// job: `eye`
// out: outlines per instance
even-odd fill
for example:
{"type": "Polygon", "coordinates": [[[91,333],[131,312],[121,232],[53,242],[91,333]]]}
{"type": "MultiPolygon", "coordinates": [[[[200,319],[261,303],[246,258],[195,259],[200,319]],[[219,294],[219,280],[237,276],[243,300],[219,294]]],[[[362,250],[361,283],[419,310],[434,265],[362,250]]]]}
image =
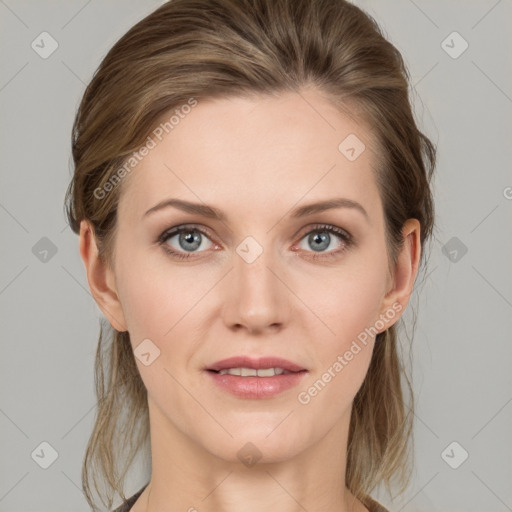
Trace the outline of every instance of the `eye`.
{"type": "Polygon", "coordinates": [[[349,248],[354,244],[354,240],[350,234],[344,230],[331,225],[319,225],[305,234],[307,235],[302,238],[308,246],[313,248],[313,254],[310,256],[312,259],[336,257],[349,248]],[[335,239],[338,239],[338,248],[333,250],[327,251],[335,239]]]}
{"type": "Polygon", "coordinates": [[[163,246],[164,250],[172,256],[181,259],[189,259],[194,252],[203,252],[197,250],[201,248],[205,249],[204,241],[209,239],[209,235],[205,230],[192,226],[182,226],[177,228],[173,228],[164,232],[158,239],[158,243],[163,246]],[[177,236],[175,242],[176,245],[168,243],[177,236]]]}
{"type": "MultiPolygon", "coordinates": [[[[174,258],[186,260],[192,258],[194,253],[203,252],[214,245],[210,240],[211,236],[207,230],[191,225],[186,225],[178,227],[171,228],[160,235],[157,241],[163,248],[166,252],[174,258]],[[171,243],[175,237],[174,243],[171,243]]],[[[301,241],[305,240],[308,245],[313,248],[313,251],[305,251],[315,253],[307,257],[314,259],[320,258],[325,259],[338,256],[350,247],[355,244],[354,240],[350,234],[344,230],[331,225],[316,225],[302,237],[301,241]],[[333,238],[338,240],[338,248],[334,250],[326,251],[332,244],[333,238]]]]}

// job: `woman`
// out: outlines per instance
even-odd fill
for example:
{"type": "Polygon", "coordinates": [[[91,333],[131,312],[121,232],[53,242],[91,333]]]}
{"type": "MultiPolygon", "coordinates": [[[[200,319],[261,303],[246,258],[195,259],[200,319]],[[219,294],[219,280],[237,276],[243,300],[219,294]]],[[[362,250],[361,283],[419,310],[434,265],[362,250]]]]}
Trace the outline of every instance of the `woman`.
{"type": "Polygon", "coordinates": [[[96,362],[98,406],[96,422],[84,459],[83,486],[89,504],[97,511],[92,485],[110,510],[115,491],[124,499],[118,512],[269,510],[358,512],[386,510],[369,495],[382,482],[391,493],[391,479],[397,478],[402,493],[408,483],[412,405],[406,405],[401,386],[402,367],[395,327],[407,306],[433,228],[434,214],[430,183],[435,164],[435,147],[416,126],[408,96],[408,74],[399,51],[383,37],[374,19],[344,0],[171,0],[131,28],[107,54],[85,92],[73,126],[74,175],[66,198],[68,221],[77,234],[91,292],[112,328],[101,329],[96,362]],[[127,500],[122,487],[126,472],[147,440],[151,456],[151,481],[127,500]]]}

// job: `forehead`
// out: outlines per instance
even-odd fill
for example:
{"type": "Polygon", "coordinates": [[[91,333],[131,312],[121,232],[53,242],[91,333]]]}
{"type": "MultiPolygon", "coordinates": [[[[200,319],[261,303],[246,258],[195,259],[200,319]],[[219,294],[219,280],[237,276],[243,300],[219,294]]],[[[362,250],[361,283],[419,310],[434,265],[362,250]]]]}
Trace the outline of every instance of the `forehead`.
{"type": "MultiPolygon", "coordinates": [[[[230,205],[233,210],[262,215],[279,207],[286,210],[300,202],[310,202],[338,196],[342,196],[366,203],[370,211],[379,201],[374,174],[376,147],[374,136],[362,119],[342,113],[326,98],[314,91],[304,91],[300,93],[283,93],[277,96],[236,97],[201,100],[192,108],[185,110],[167,125],[167,131],[160,128],[160,137],[156,137],[154,129],[150,136],[153,146],[135,167],[123,184],[120,211],[129,204],[131,213],[140,216],[149,208],[170,196],[217,206],[230,205]]],[[[161,117],[161,123],[169,122],[174,110],[161,117]]]]}

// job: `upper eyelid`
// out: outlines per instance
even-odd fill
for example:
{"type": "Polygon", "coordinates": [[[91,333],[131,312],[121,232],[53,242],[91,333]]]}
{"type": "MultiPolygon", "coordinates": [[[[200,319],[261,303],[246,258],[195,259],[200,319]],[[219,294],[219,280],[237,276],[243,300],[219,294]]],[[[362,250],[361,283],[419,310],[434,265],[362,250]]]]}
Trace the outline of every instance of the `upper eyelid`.
{"type": "Polygon", "coordinates": [[[211,235],[211,231],[202,226],[197,225],[193,224],[183,224],[164,230],[157,240],[164,240],[171,237],[176,235],[181,231],[189,229],[190,230],[196,230],[204,234],[210,238],[216,238],[211,235]]]}
{"type": "MultiPolygon", "coordinates": [[[[216,237],[211,235],[211,231],[206,227],[194,223],[190,224],[183,224],[164,230],[157,240],[164,241],[177,235],[180,231],[189,229],[192,230],[197,230],[209,238],[212,243],[219,243],[214,241],[216,237]]],[[[298,237],[301,232],[303,233],[300,239],[312,231],[330,230],[334,229],[335,230],[334,234],[342,238],[344,233],[349,240],[354,239],[351,233],[345,229],[328,223],[311,223],[313,224],[304,227],[295,232],[294,237],[298,237]],[[342,233],[337,233],[338,229],[342,233]]]]}

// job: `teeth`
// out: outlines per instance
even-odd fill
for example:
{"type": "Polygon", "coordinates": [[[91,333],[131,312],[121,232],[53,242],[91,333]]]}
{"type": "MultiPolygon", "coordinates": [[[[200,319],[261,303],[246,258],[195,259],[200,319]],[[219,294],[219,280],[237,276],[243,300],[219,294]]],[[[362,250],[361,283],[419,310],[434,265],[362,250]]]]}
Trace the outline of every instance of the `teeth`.
{"type": "Polygon", "coordinates": [[[219,370],[219,374],[223,375],[227,374],[232,375],[241,376],[245,377],[246,376],[271,377],[276,375],[280,375],[284,373],[290,373],[280,368],[257,369],[249,368],[232,368],[228,369],[219,370]]]}
{"type": "Polygon", "coordinates": [[[271,377],[276,375],[276,370],[279,371],[279,369],[271,368],[267,368],[269,369],[258,369],[257,371],[257,375],[260,377],[271,377]]]}

